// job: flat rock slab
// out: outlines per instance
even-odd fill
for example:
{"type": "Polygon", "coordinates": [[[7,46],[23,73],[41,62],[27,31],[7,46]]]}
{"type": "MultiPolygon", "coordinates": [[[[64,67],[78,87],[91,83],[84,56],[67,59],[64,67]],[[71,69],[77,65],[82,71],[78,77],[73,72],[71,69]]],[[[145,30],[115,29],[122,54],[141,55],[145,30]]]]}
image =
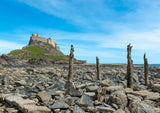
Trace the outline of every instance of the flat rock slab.
{"type": "Polygon", "coordinates": [[[22,112],[23,111],[25,111],[25,113],[51,113],[51,110],[49,109],[45,106],[29,105],[24,105],[23,108],[22,112]]]}
{"type": "Polygon", "coordinates": [[[49,100],[50,102],[51,96],[49,93],[50,92],[41,91],[43,92],[39,92],[37,95],[37,98],[42,102],[46,104],[48,104],[49,100]]]}
{"type": "Polygon", "coordinates": [[[129,109],[131,113],[155,113],[154,108],[150,105],[144,101],[139,101],[141,102],[132,103],[129,105],[129,109]]]}
{"type": "Polygon", "coordinates": [[[111,87],[106,87],[107,92],[111,93],[116,91],[121,90],[121,91],[124,90],[122,86],[109,86],[111,87]]]}
{"type": "Polygon", "coordinates": [[[94,96],[95,98],[96,94],[95,92],[87,92],[83,94],[88,95],[93,98],[94,96]]]}
{"type": "Polygon", "coordinates": [[[90,92],[96,92],[97,91],[99,87],[97,86],[89,86],[88,88],[87,86],[87,91],[90,92]]]}
{"type": "Polygon", "coordinates": [[[104,107],[97,106],[96,108],[97,110],[103,112],[101,111],[108,113],[108,112],[113,113],[116,111],[112,108],[104,107]]]}
{"type": "Polygon", "coordinates": [[[51,109],[65,109],[69,108],[69,105],[62,101],[58,101],[54,103],[51,107],[51,109]]]}
{"type": "Polygon", "coordinates": [[[11,105],[14,105],[15,106],[24,113],[50,113],[51,111],[50,109],[45,106],[39,106],[35,105],[35,101],[28,99],[23,99],[21,96],[17,95],[7,94],[3,94],[5,95],[1,95],[0,99],[4,100],[5,101],[11,105]]]}
{"type": "Polygon", "coordinates": [[[20,106],[20,107],[24,105],[33,104],[35,104],[35,101],[27,99],[23,99],[22,97],[15,95],[4,95],[4,100],[8,103],[16,106],[20,106]]]}
{"type": "Polygon", "coordinates": [[[125,90],[127,94],[131,94],[137,96],[148,97],[149,98],[154,97],[158,97],[160,95],[157,93],[152,92],[145,90],[138,91],[128,90],[129,89],[125,90]]]}
{"type": "Polygon", "coordinates": [[[108,79],[100,81],[100,85],[102,86],[106,86],[109,87],[110,86],[114,86],[114,84],[111,80],[108,79]]]}

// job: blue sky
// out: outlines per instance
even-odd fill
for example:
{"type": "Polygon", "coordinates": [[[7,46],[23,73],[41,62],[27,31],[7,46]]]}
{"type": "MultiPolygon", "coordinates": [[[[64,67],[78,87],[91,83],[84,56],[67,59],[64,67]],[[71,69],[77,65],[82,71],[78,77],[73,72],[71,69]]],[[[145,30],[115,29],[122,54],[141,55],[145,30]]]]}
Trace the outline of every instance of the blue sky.
{"type": "Polygon", "coordinates": [[[133,46],[132,53],[133,63],[143,63],[143,55],[146,51],[149,63],[160,63],[160,10],[160,1],[156,0],[152,0],[152,2],[149,0],[1,0],[0,3],[0,49],[1,47],[0,54],[8,52],[15,49],[19,49],[28,44],[30,37],[32,33],[38,33],[42,36],[47,38],[50,37],[55,40],[60,47],[61,51],[67,55],[70,50],[70,45],[73,44],[75,49],[75,57],[78,59],[86,60],[90,63],[95,63],[96,56],[98,56],[101,63],[127,63],[126,54],[127,56],[126,47],[130,42],[133,46]]]}

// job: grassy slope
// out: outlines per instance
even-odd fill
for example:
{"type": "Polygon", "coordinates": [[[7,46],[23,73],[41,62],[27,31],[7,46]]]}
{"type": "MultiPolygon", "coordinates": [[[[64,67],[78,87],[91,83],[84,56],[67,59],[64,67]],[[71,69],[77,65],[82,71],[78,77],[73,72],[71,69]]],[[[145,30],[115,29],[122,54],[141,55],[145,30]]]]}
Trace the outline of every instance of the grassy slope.
{"type": "Polygon", "coordinates": [[[64,56],[50,55],[44,55],[44,54],[49,52],[41,48],[32,46],[28,46],[30,47],[26,47],[20,50],[16,50],[12,51],[7,55],[9,55],[15,58],[26,59],[33,59],[31,58],[39,59],[54,60],[67,60],[70,58],[68,56],[64,56]]]}

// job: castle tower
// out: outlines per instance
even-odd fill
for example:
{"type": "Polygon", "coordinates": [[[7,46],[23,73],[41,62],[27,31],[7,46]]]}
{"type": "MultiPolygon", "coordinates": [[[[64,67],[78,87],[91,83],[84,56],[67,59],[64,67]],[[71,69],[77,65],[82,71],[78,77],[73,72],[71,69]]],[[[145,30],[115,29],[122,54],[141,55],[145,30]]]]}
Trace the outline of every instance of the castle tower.
{"type": "Polygon", "coordinates": [[[48,38],[40,37],[42,36],[37,33],[33,33],[31,37],[30,36],[30,40],[28,46],[35,46],[46,50],[50,52],[51,55],[64,55],[60,50],[58,45],[57,45],[55,40],[53,40],[50,38],[46,39],[48,38]]]}
{"type": "Polygon", "coordinates": [[[53,40],[50,38],[47,39],[43,37],[40,37],[42,36],[37,33],[33,33],[30,39],[29,46],[39,46],[44,45],[41,43],[46,43],[50,45],[57,50],[60,50],[58,45],[57,45],[55,40],[53,40]]]}

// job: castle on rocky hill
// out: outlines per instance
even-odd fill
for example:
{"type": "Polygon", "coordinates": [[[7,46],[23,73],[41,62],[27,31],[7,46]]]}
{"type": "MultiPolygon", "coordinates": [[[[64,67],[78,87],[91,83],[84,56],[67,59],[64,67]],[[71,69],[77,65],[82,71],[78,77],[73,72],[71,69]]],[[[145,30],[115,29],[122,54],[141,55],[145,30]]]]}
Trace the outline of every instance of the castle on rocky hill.
{"type": "Polygon", "coordinates": [[[57,45],[55,40],[53,40],[50,38],[47,39],[43,37],[40,37],[42,36],[37,33],[33,33],[31,37],[30,36],[29,46],[35,46],[42,45],[42,43],[45,43],[50,45],[57,50],[59,50],[60,49],[58,45],[57,45]],[[40,45],[40,43],[41,43],[41,44],[40,45]]]}

